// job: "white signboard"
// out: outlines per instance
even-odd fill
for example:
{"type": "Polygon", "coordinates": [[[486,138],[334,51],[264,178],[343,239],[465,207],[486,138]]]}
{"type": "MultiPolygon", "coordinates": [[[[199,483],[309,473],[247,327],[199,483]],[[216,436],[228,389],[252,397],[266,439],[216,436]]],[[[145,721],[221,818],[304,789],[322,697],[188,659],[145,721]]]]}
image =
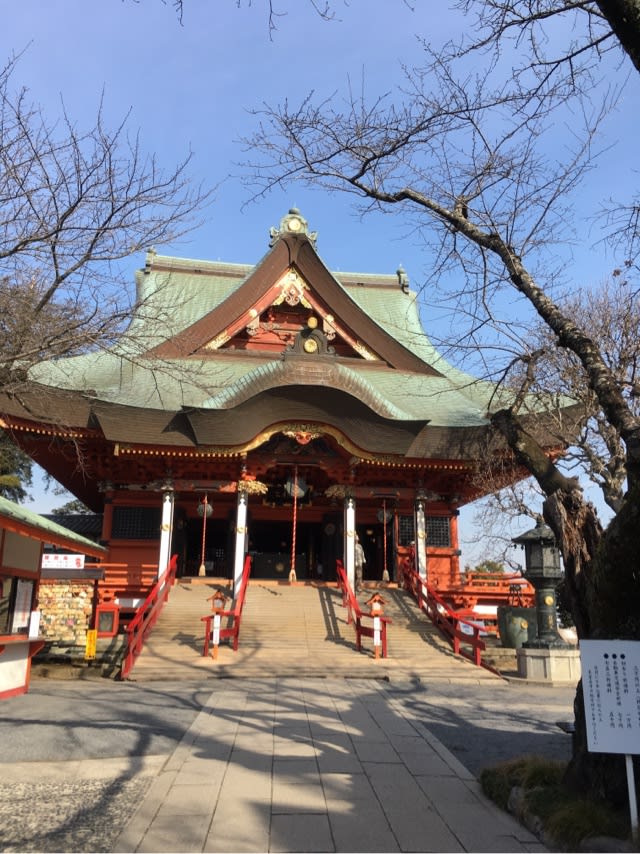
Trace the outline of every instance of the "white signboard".
{"type": "Polygon", "coordinates": [[[42,557],[42,568],[69,569],[83,569],[85,561],[85,554],[53,554],[45,553],[42,557]]]}
{"type": "Polygon", "coordinates": [[[598,752],[630,754],[640,754],[640,641],[609,640],[605,641],[581,640],[580,649],[588,748],[589,752],[598,752]]]}
{"type": "Polygon", "coordinates": [[[31,613],[31,606],[34,583],[20,578],[17,581],[16,595],[14,609],[12,629],[14,633],[28,627],[31,613]]]}
{"type": "Polygon", "coordinates": [[[29,625],[29,631],[28,635],[30,639],[35,639],[39,637],[40,626],[41,614],[40,610],[35,610],[31,612],[31,617],[29,625]]]}

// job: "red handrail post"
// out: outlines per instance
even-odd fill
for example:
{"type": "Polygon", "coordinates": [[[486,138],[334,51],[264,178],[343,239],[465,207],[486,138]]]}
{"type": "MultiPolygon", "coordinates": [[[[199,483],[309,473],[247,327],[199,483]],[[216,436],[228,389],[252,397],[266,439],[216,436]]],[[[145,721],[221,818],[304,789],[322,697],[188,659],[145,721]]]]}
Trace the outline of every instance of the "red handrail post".
{"type": "MultiPolygon", "coordinates": [[[[234,602],[233,608],[229,610],[218,610],[217,614],[221,617],[231,618],[231,626],[219,630],[219,639],[229,638],[233,638],[232,647],[234,652],[238,650],[239,646],[239,635],[243,608],[246,596],[246,592],[251,571],[252,559],[250,555],[246,555],[242,576],[237,598],[234,602]]],[[[205,622],[205,639],[203,649],[203,656],[208,655],[211,630],[211,622],[214,615],[210,614],[200,618],[205,622]]]]}
{"type": "Polygon", "coordinates": [[[142,649],[145,639],[157,620],[168,598],[169,592],[175,581],[177,566],[177,555],[174,554],[169,562],[166,572],[159,578],[141,606],[137,610],[136,616],[126,628],[127,640],[127,648],[121,669],[120,679],[126,679],[142,649]]]}
{"type": "Polygon", "coordinates": [[[480,637],[480,629],[476,624],[462,618],[451,609],[447,604],[427,583],[414,569],[409,568],[404,571],[408,591],[412,594],[419,607],[431,620],[436,627],[451,643],[454,653],[470,659],[476,666],[484,666],[482,662],[482,652],[487,646],[480,637]],[[468,653],[461,648],[463,644],[471,646],[472,652],[468,653]],[[463,625],[471,628],[471,634],[463,633],[462,629],[463,625]]]}
{"type": "Polygon", "coordinates": [[[378,646],[375,642],[375,632],[380,631],[380,645],[382,652],[382,657],[387,657],[387,624],[391,622],[390,618],[379,615],[380,624],[378,628],[363,625],[362,620],[363,616],[374,617],[374,614],[363,614],[356,597],[350,585],[342,563],[338,558],[336,565],[338,583],[343,595],[343,606],[347,608],[347,626],[353,623],[356,634],[356,651],[362,651],[362,635],[374,638],[374,643],[376,658],[379,658],[378,646]]]}
{"type": "Polygon", "coordinates": [[[211,622],[213,618],[212,614],[204,616],[200,619],[205,622],[205,632],[203,650],[202,656],[204,657],[208,656],[211,631],[211,622]]]}

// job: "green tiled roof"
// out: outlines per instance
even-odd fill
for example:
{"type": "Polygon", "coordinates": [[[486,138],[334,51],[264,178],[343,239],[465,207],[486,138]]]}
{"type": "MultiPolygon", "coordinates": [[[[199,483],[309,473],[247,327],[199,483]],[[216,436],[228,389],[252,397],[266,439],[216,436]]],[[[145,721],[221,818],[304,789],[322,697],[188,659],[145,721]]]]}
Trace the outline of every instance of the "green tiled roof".
{"type": "MultiPolygon", "coordinates": [[[[240,355],[214,361],[172,360],[171,372],[161,363],[150,363],[148,367],[105,355],[94,363],[84,356],[81,370],[71,372],[68,364],[50,364],[34,373],[34,379],[59,388],[82,390],[93,389],[91,396],[95,399],[127,406],[177,411],[183,408],[226,409],[233,406],[247,395],[275,387],[285,375],[285,364],[279,359],[247,359],[240,355]]],[[[421,419],[442,426],[468,426],[486,424],[485,413],[489,395],[469,394],[469,380],[458,388],[449,378],[399,372],[363,363],[361,367],[336,365],[341,387],[350,387],[354,395],[366,400],[379,415],[396,420],[421,419]]]]}
{"type": "MultiPolygon", "coordinates": [[[[113,350],[43,363],[32,370],[31,378],[45,385],[82,393],[89,399],[131,407],[172,412],[193,409],[227,410],[263,391],[297,383],[295,367],[279,354],[220,350],[205,358],[140,358],[141,354],[167,341],[205,316],[237,291],[257,267],[216,262],[180,259],[149,253],[146,267],[137,273],[138,306],[130,325],[113,350]]],[[[449,364],[436,350],[421,326],[417,294],[401,290],[396,277],[343,272],[331,274],[341,289],[387,335],[391,336],[425,365],[425,372],[394,369],[376,360],[334,359],[331,371],[322,373],[319,360],[316,378],[311,370],[298,384],[337,387],[366,403],[379,416],[396,421],[423,421],[435,427],[486,427],[486,414],[497,388],[492,383],[482,382],[449,364]]]]}
{"type": "Polygon", "coordinates": [[[68,543],[69,547],[81,552],[85,549],[89,549],[92,553],[98,551],[106,554],[106,550],[92,541],[51,520],[46,518],[3,497],[0,497],[0,525],[3,518],[15,521],[28,526],[34,531],[43,542],[63,542],[68,543]]]}
{"type": "Polygon", "coordinates": [[[149,349],[169,339],[198,320],[214,307],[224,301],[253,270],[252,266],[236,264],[226,264],[196,260],[187,261],[153,254],[153,268],[136,272],[136,279],[138,308],[125,337],[131,339],[134,347],[138,347],[140,339],[145,349],[149,349]]]}

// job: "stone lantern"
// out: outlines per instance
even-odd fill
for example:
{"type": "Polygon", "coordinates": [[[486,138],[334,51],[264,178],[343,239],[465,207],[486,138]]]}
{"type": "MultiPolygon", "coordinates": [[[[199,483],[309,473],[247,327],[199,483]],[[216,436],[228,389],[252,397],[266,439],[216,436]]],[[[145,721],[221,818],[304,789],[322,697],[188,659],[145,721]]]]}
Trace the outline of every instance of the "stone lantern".
{"type": "Polygon", "coordinates": [[[568,647],[558,633],[556,595],[556,588],[562,577],[560,555],[552,530],[545,524],[540,519],[534,528],[514,538],[512,542],[523,547],[525,552],[525,578],[534,586],[536,598],[537,639],[523,643],[524,648],[549,649],[563,649],[568,647]]]}

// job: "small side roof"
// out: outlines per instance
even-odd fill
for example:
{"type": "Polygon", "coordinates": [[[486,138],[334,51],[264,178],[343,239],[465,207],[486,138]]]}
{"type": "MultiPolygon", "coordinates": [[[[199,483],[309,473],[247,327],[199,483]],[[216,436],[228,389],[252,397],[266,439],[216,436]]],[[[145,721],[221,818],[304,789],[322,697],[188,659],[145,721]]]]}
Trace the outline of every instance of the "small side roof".
{"type": "Polygon", "coordinates": [[[55,546],[90,555],[99,558],[105,556],[107,552],[105,548],[86,538],[46,518],[3,497],[0,497],[0,526],[14,532],[55,546]]]}

